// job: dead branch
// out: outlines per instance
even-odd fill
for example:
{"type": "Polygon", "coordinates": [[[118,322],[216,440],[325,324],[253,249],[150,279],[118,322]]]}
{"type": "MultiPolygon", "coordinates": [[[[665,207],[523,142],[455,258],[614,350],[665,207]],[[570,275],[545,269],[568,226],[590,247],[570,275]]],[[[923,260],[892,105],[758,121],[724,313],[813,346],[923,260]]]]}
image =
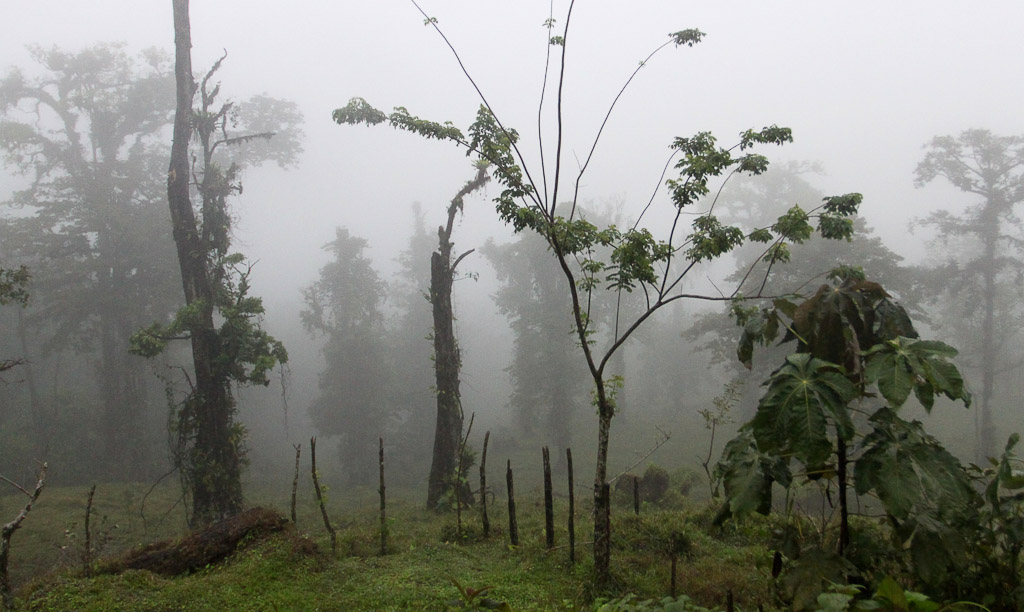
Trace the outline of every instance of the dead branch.
{"type": "Polygon", "coordinates": [[[29,501],[12,521],[4,525],[0,531],[0,603],[4,610],[14,610],[14,600],[9,578],[8,567],[11,537],[25,519],[40,496],[44,486],[47,468],[47,464],[43,463],[39,474],[37,483],[31,495],[22,487],[5,478],[2,479],[28,495],[29,501]]]}

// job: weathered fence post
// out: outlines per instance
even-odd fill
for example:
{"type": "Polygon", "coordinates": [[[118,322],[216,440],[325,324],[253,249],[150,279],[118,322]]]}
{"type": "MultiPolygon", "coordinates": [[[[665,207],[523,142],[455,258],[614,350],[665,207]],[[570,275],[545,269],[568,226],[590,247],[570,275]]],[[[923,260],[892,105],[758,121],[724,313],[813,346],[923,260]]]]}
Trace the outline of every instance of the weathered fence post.
{"type": "Polygon", "coordinates": [[[297,496],[297,489],[299,477],[301,443],[293,445],[296,451],[294,475],[291,496],[291,519],[293,524],[297,524],[296,504],[297,496]]]}
{"type": "Polygon", "coordinates": [[[387,554],[387,541],[388,531],[386,519],[385,475],[384,468],[384,446],[382,436],[379,440],[379,485],[380,507],[380,553],[382,556],[387,554]]]}
{"type": "Polygon", "coordinates": [[[513,474],[510,460],[507,460],[507,467],[506,476],[508,500],[509,522],[509,530],[510,544],[514,546],[519,546],[519,540],[514,495],[513,474]]]}
{"type": "Polygon", "coordinates": [[[486,469],[487,451],[490,431],[486,431],[481,455],[480,470],[480,493],[481,515],[483,535],[484,539],[490,536],[490,526],[487,511],[486,469]]]}
{"type": "Polygon", "coordinates": [[[634,511],[636,515],[639,515],[640,511],[639,482],[639,478],[635,476],[633,478],[633,499],[634,511]]]}
{"type": "Polygon", "coordinates": [[[571,449],[566,448],[567,461],[569,500],[568,535],[569,541],[569,560],[571,564],[575,564],[575,542],[574,501],[575,497],[574,492],[574,484],[573,465],[571,449]]]}
{"type": "Polygon", "coordinates": [[[554,548],[554,535],[553,496],[551,474],[549,448],[545,445],[542,449],[544,484],[545,518],[545,524],[546,546],[548,550],[554,548]]]}
{"type": "Polygon", "coordinates": [[[323,490],[319,482],[316,466],[316,459],[315,450],[316,438],[312,437],[310,441],[311,453],[311,466],[312,478],[325,527],[330,536],[332,549],[332,554],[336,554],[337,548],[337,539],[335,530],[330,522],[323,497],[323,490]]]}

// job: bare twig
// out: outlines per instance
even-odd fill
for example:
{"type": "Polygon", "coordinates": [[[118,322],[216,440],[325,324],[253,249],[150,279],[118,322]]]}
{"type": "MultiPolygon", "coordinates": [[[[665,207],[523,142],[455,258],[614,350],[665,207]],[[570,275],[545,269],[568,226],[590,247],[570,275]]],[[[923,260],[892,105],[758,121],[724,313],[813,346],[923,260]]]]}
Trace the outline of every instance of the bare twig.
{"type": "MultiPolygon", "coordinates": [[[[25,519],[40,496],[44,486],[48,464],[44,462],[39,473],[37,483],[33,491],[29,496],[29,501],[12,521],[4,525],[0,531],[0,604],[6,610],[14,610],[14,600],[9,578],[8,567],[11,537],[25,519]]],[[[3,479],[20,490],[26,490],[22,487],[5,478],[3,479]]]]}
{"type": "Polygon", "coordinates": [[[627,474],[633,469],[642,463],[652,455],[671,438],[671,432],[667,432],[659,428],[656,428],[662,437],[656,443],[653,447],[635,462],[617,475],[607,480],[609,484],[613,483],[619,478],[627,474]]]}
{"type": "Polygon", "coordinates": [[[312,478],[317,498],[325,527],[329,534],[331,540],[332,554],[336,554],[337,550],[337,539],[336,532],[329,519],[323,495],[323,490],[319,482],[318,473],[316,467],[316,459],[315,450],[316,438],[312,437],[310,441],[311,465],[312,478]]]}
{"type": "Polygon", "coordinates": [[[159,477],[151,486],[143,496],[140,505],[140,518],[142,519],[144,532],[148,532],[145,511],[145,504],[148,498],[159,484],[167,477],[178,471],[178,467],[173,467],[170,471],[159,477]]]}

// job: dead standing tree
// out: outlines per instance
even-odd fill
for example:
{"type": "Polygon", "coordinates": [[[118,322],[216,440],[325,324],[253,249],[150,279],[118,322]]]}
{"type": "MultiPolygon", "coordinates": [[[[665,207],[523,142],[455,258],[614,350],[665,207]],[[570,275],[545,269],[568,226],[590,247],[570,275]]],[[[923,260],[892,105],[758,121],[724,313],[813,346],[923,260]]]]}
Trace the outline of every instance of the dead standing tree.
{"type": "Polygon", "coordinates": [[[431,280],[429,297],[433,314],[433,332],[437,411],[434,443],[428,485],[427,507],[433,509],[437,507],[451,487],[459,460],[458,456],[462,434],[463,418],[460,395],[460,376],[461,360],[454,328],[454,317],[452,303],[452,288],[458,264],[474,250],[464,252],[452,260],[453,243],[451,239],[455,218],[463,209],[464,198],[485,185],[490,178],[486,172],[486,164],[480,164],[474,178],[463,186],[448,206],[446,225],[438,227],[439,247],[431,256],[431,280]]]}

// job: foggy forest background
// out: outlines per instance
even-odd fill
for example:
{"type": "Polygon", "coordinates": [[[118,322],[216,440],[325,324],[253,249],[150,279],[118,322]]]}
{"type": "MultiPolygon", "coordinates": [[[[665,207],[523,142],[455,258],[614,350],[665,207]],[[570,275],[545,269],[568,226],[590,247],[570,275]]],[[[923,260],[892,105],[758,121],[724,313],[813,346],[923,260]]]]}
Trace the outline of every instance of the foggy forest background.
{"type": "MultiPolygon", "coordinates": [[[[288,482],[294,444],[321,435],[326,479],[373,487],[378,435],[384,438],[395,483],[419,490],[429,469],[434,413],[430,306],[426,299],[430,259],[447,204],[475,170],[461,152],[405,134],[334,126],[329,113],[355,95],[465,124],[477,104],[449,58],[404,3],[308,9],[286,15],[240,2],[196,8],[193,18],[197,78],[228,50],[216,79],[236,106],[236,125],[279,134],[240,153],[244,190],[230,198],[233,250],[244,253],[251,294],[264,300],[263,326],[288,349],[288,364],[269,373],[269,385],[238,389],[238,417],[246,429],[247,482],[288,482]]],[[[774,165],[765,176],[730,180],[718,203],[722,220],[764,226],[797,203],[813,207],[827,194],[860,190],[866,199],[851,243],[812,241],[792,248],[792,263],[773,272],[766,293],[811,292],[837,264],[860,265],[915,315],[924,337],[940,337],[961,350],[959,361],[976,396],[981,389],[983,299],[972,267],[984,249],[969,225],[985,198],[965,194],[947,181],[923,179],[919,166],[933,137],[1010,137],[1022,133],[1021,42],[1009,24],[1019,22],[1021,8],[1007,3],[969,9],[911,3],[847,16],[842,10],[805,6],[805,27],[768,9],[678,8],[667,2],[633,10],[594,11],[577,25],[580,80],[570,99],[581,151],[615,90],[666,27],[700,27],[711,35],[700,47],[647,66],[616,116],[583,198],[586,216],[597,224],[631,225],[655,187],[671,136],[706,128],[725,135],[774,121],[794,128],[795,146],[768,153],[774,165]]],[[[186,389],[187,352],[181,346],[150,360],[127,352],[131,334],[155,322],[168,322],[182,302],[164,189],[174,97],[168,10],[130,10],[130,19],[87,18],[96,28],[78,28],[82,8],[39,2],[15,8],[3,27],[0,142],[6,155],[0,181],[0,268],[28,267],[30,301],[0,307],[0,359],[23,361],[0,380],[0,474],[26,482],[45,458],[53,484],[81,484],[102,480],[154,481],[170,471],[168,401],[186,389]],[[65,97],[68,116],[46,110],[25,91],[65,97]]],[[[572,446],[579,465],[590,465],[594,425],[587,373],[577,351],[562,278],[542,239],[505,228],[493,213],[494,186],[469,196],[452,234],[458,252],[474,249],[461,266],[453,297],[462,359],[462,405],[499,456],[572,446]]],[[[664,310],[635,337],[612,365],[624,379],[610,458],[614,475],[660,444],[650,461],[699,473],[709,445],[706,412],[730,385],[739,392],[718,440],[752,415],[764,379],[778,355],[759,355],[749,371],[734,358],[739,331],[721,306],[681,301],[664,310]]],[[[437,16],[459,37],[484,86],[526,134],[544,37],[537,10],[437,4],[437,16]]],[[[1020,423],[1021,369],[1021,227],[1011,208],[999,228],[1014,239],[1001,255],[992,410],[998,444],[1020,423]]],[[[937,410],[928,428],[960,457],[974,461],[979,453],[978,410],[937,410]]],[[[718,261],[685,290],[727,293],[759,253],[745,247],[718,261]]],[[[638,308],[639,295],[609,292],[595,308],[602,325],[613,325],[615,307],[638,308]]],[[[1004,177],[1021,194],[1021,168],[1011,165],[1004,177]]],[[[1003,142],[1019,162],[1023,146],[1016,140],[1003,142]]],[[[108,16],[118,10],[113,1],[94,10],[108,16]]]]}

